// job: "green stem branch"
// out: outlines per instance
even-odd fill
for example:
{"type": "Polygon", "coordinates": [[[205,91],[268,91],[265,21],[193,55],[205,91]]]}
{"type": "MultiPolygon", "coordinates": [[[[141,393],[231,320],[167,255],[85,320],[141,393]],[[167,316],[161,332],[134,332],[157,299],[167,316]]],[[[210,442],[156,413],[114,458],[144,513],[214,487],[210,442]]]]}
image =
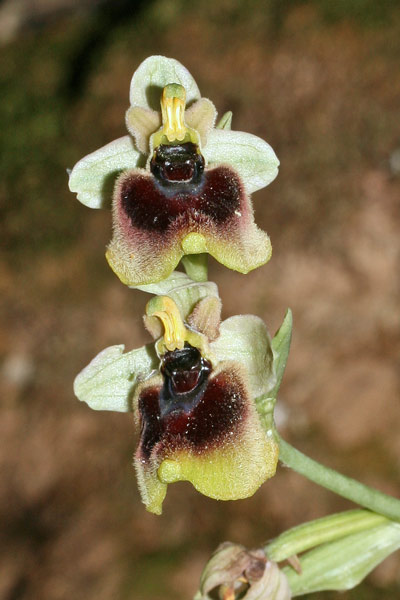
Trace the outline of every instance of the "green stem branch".
{"type": "Polygon", "coordinates": [[[324,487],[353,502],[396,521],[400,521],[400,500],[385,494],[361,483],[319,463],[303,454],[281,438],[278,433],[280,449],[280,460],[286,465],[315,483],[324,487]]]}
{"type": "Polygon", "coordinates": [[[187,274],[192,280],[200,282],[207,281],[208,277],[208,253],[203,253],[201,254],[197,254],[187,255],[182,258],[182,263],[184,267],[187,274]]]}

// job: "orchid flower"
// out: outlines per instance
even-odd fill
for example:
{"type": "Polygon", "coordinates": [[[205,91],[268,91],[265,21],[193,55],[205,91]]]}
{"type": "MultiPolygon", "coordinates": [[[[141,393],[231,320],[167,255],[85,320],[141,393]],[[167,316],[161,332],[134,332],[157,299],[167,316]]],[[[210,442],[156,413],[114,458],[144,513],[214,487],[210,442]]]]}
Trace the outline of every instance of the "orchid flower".
{"type": "Polygon", "coordinates": [[[269,478],[274,475],[278,458],[278,447],[273,430],[273,410],[280,373],[279,362],[282,353],[275,341],[281,338],[279,332],[272,342],[262,320],[253,315],[239,315],[220,322],[221,303],[214,283],[194,284],[182,273],[176,273],[162,288],[169,294],[154,296],[146,306],[145,325],[155,340],[153,344],[125,353],[123,346],[113,346],[104,350],[77,376],[74,387],[77,397],[96,410],[132,411],[140,436],[139,445],[135,455],[135,464],[142,500],[149,511],[160,515],[168,484],[183,480],[190,481],[197,490],[211,498],[229,500],[249,497],[269,478]],[[257,408],[262,405],[262,417],[257,408]]]}
{"type": "Polygon", "coordinates": [[[81,202],[91,208],[105,207],[110,182],[114,183],[113,206],[113,235],[106,254],[108,263],[124,284],[134,287],[161,281],[169,276],[184,256],[207,253],[229,268],[246,273],[267,262],[271,255],[271,245],[268,235],[255,226],[250,194],[270,183],[277,176],[279,162],[273,150],[266,142],[251,134],[230,130],[231,113],[224,115],[216,127],[216,110],[211,101],[201,97],[198,87],[189,72],[178,61],[160,56],[154,56],[145,60],[133,75],[130,91],[130,107],[126,114],[126,123],[129,134],[110,143],[79,161],[70,173],[69,186],[81,202]]]}

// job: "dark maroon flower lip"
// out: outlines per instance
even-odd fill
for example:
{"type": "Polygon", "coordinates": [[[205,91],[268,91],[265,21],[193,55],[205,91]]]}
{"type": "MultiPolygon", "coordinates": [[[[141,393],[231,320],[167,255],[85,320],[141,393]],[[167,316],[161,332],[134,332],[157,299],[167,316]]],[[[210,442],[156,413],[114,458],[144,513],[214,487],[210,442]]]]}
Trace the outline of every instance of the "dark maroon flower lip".
{"type": "Polygon", "coordinates": [[[255,225],[251,203],[238,174],[229,166],[223,165],[213,168],[205,168],[198,181],[164,182],[145,170],[137,169],[126,171],[119,178],[115,188],[113,204],[113,237],[109,245],[106,256],[111,267],[123,282],[132,287],[162,280],[169,276],[184,255],[207,252],[224,265],[245,274],[269,260],[271,253],[271,245],[268,236],[255,225]]]}
{"type": "Polygon", "coordinates": [[[116,199],[122,210],[129,219],[132,226],[138,230],[161,233],[166,233],[171,225],[178,220],[182,228],[183,222],[189,223],[191,220],[199,222],[202,218],[218,226],[235,217],[235,211],[239,211],[242,200],[240,181],[235,172],[228,167],[219,167],[205,171],[201,176],[201,180],[196,183],[179,183],[167,189],[151,175],[146,173],[128,172],[119,180],[119,189],[116,199]]]}
{"type": "MultiPolygon", "coordinates": [[[[200,453],[205,449],[217,446],[236,431],[245,417],[246,407],[246,394],[241,379],[229,363],[219,365],[217,370],[212,371],[210,363],[203,359],[197,366],[199,376],[193,388],[182,393],[176,393],[173,388],[172,379],[184,379],[189,370],[186,365],[182,368],[174,370],[173,378],[163,369],[163,381],[159,385],[146,387],[141,392],[138,399],[138,407],[141,426],[141,439],[139,453],[147,460],[156,446],[161,442],[170,449],[181,446],[190,447],[193,452],[200,453]]],[[[184,350],[176,350],[173,354],[177,357],[179,353],[185,354],[188,349],[187,345],[184,350]]]]}

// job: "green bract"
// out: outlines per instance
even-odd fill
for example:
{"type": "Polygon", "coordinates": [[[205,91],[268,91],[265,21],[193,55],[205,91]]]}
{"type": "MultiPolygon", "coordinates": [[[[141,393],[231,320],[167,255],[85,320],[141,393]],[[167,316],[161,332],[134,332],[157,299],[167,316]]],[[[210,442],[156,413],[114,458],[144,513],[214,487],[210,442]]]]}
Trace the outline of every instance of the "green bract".
{"type": "Polygon", "coordinates": [[[382,517],[363,511],[367,514],[371,524],[358,531],[356,522],[355,532],[330,542],[324,543],[310,550],[300,557],[302,573],[297,573],[290,567],[284,567],[283,571],[287,576],[293,596],[297,596],[324,590],[347,590],[356,586],[380,563],[389,555],[400,548],[400,524],[392,522],[382,517]]]}

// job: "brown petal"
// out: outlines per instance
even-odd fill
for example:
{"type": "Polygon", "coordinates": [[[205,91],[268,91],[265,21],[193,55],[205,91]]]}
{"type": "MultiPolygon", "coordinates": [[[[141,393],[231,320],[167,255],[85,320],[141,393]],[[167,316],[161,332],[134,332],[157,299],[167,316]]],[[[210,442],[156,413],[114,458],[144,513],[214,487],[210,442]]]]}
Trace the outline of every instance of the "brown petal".
{"type": "Polygon", "coordinates": [[[197,101],[189,108],[185,112],[185,120],[188,126],[197,131],[200,137],[202,147],[206,146],[208,134],[214,126],[216,118],[216,110],[214,105],[208,98],[202,98],[197,101]]]}
{"type": "Polygon", "coordinates": [[[219,327],[221,319],[222,302],[219,297],[214,297],[208,296],[199,301],[188,318],[188,323],[197,331],[207,336],[209,341],[214,341],[219,336],[219,327]]]}
{"type": "Polygon", "coordinates": [[[160,113],[152,110],[151,109],[138,106],[132,106],[127,110],[125,118],[128,131],[134,137],[137,149],[144,154],[148,154],[150,149],[149,142],[150,136],[161,127],[161,117],[160,113]]]}

